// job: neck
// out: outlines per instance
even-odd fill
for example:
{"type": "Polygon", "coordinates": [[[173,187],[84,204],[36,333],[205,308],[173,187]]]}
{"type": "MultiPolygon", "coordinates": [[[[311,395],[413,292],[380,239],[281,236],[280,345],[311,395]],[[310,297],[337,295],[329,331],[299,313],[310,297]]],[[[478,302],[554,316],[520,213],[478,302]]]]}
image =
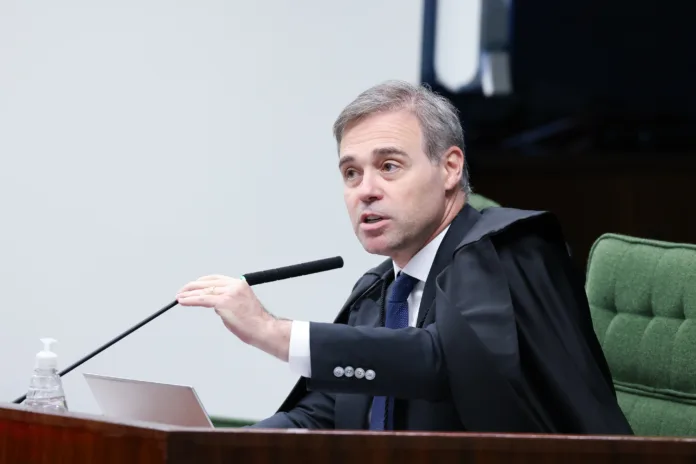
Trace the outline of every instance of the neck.
{"type": "Polygon", "coordinates": [[[466,202],[466,195],[463,191],[459,190],[446,202],[445,210],[441,220],[435,224],[434,228],[430,231],[425,240],[420,243],[420,245],[410,250],[404,250],[404,252],[391,257],[394,262],[399,268],[403,269],[406,265],[413,257],[417,253],[442,232],[454,219],[464,206],[466,202]]]}

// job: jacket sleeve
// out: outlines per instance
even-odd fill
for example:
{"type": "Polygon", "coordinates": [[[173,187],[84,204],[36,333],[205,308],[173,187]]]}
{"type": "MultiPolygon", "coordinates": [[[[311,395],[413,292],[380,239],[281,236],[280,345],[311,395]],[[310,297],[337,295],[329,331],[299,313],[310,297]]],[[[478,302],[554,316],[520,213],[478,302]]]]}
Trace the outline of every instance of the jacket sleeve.
{"type": "Polygon", "coordinates": [[[394,329],[379,327],[350,326],[341,324],[310,323],[311,378],[307,379],[307,388],[316,392],[366,394],[374,396],[391,396],[408,399],[441,400],[449,395],[448,384],[441,345],[436,324],[432,324],[425,328],[414,328],[394,329]]]}
{"type": "Polygon", "coordinates": [[[333,395],[326,394],[319,392],[308,392],[294,407],[287,411],[277,413],[246,428],[265,428],[274,429],[289,428],[320,429],[334,429],[334,399],[333,395]]]}

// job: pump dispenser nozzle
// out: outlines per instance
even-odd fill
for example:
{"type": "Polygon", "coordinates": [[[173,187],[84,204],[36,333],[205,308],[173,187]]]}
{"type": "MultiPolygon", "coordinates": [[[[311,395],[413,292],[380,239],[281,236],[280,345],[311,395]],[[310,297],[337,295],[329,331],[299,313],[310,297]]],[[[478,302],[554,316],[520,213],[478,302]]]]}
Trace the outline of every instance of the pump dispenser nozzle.
{"type": "Polygon", "coordinates": [[[36,360],[35,367],[41,369],[57,369],[57,354],[51,351],[51,344],[58,342],[54,339],[50,338],[42,338],[41,341],[44,345],[44,349],[36,354],[36,360]]]}

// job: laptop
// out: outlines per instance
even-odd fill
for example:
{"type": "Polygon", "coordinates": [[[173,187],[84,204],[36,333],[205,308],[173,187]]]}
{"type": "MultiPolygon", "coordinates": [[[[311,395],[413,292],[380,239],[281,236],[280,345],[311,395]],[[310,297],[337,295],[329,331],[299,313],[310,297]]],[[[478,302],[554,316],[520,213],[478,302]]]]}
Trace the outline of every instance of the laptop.
{"type": "Polygon", "coordinates": [[[152,422],[184,427],[196,427],[213,428],[214,426],[193,387],[189,386],[169,384],[113,377],[88,373],[83,374],[99,407],[104,415],[112,418],[152,422]]]}

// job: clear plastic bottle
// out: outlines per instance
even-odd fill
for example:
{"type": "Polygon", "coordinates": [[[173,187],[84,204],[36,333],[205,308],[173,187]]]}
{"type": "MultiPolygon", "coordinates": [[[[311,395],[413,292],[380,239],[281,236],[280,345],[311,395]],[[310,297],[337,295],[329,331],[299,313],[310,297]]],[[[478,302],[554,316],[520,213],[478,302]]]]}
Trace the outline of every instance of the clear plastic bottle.
{"type": "Polygon", "coordinates": [[[57,354],[51,351],[51,344],[57,341],[50,338],[44,338],[40,340],[44,345],[44,349],[37,353],[34,371],[30,381],[29,389],[24,404],[26,408],[42,412],[64,412],[68,411],[67,403],[64,392],[61,378],[58,374],[57,367],[57,354]]]}

